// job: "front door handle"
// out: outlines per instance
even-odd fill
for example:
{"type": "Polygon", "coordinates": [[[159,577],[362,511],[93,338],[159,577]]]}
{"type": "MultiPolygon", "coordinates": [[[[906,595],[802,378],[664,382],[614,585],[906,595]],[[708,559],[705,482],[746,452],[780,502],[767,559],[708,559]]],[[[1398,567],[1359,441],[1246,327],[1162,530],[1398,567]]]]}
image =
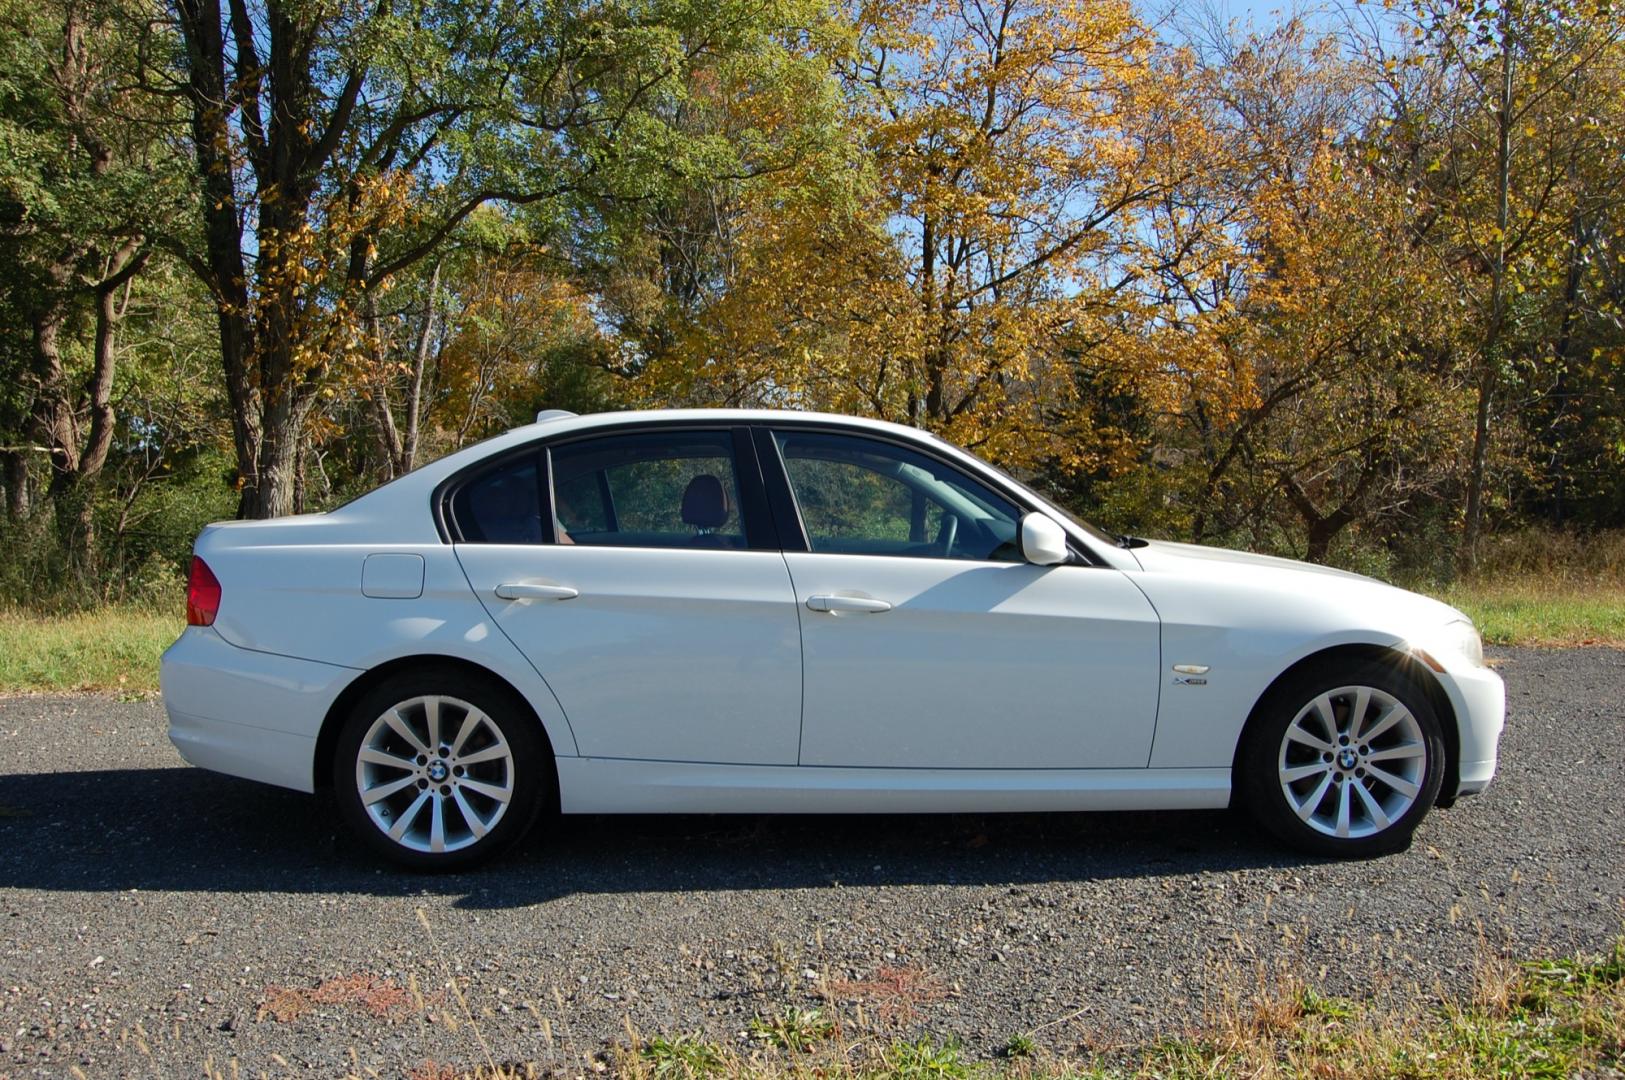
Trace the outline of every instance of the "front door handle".
{"type": "Polygon", "coordinates": [[[568,600],[579,596],[579,591],[573,587],[542,583],[520,582],[497,585],[495,595],[500,598],[512,600],[530,599],[568,600]]]}
{"type": "Polygon", "coordinates": [[[893,605],[886,601],[870,597],[832,594],[809,595],[805,605],[812,611],[836,614],[843,613],[881,613],[891,610],[893,605]]]}

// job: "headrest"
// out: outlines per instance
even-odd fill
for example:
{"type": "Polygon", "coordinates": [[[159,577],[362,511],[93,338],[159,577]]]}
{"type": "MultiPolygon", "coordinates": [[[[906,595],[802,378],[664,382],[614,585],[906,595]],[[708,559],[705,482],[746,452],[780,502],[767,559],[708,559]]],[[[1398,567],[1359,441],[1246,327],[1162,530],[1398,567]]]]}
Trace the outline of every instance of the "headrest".
{"type": "Polygon", "coordinates": [[[729,515],[729,502],[725,487],[715,475],[702,474],[693,478],[686,487],[681,503],[681,518],[684,523],[699,529],[716,529],[725,523],[729,515]]]}

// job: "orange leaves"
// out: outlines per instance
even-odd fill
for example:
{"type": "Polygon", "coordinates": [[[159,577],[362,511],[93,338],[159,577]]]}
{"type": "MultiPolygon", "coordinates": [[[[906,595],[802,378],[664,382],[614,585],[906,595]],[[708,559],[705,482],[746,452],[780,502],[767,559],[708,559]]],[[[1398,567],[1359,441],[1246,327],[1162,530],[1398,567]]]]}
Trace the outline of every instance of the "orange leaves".
{"type": "Polygon", "coordinates": [[[728,282],[664,353],[651,358],[633,388],[638,401],[786,405],[863,412],[926,426],[1017,466],[1049,460],[1083,468],[1120,455],[1125,441],[1096,424],[1078,390],[1084,366],[1160,401],[1171,395],[1164,356],[1147,346],[1150,315],[1115,279],[1142,254],[1145,208],[1177,179],[1170,145],[1201,144],[1202,127],[1181,109],[1187,89],[1153,58],[1153,41],[1127,1],[1011,0],[980,6],[946,0],[879,0],[858,6],[856,39],[831,60],[843,81],[849,124],[865,154],[848,169],[861,182],[841,190],[841,202],[804,177],[765,177],[738,190],[728,282]]]}
{"type": "Polygon", "coordinates": [[[306,213],[286,222],[279,213],[265,216],[282,224],[262,224],[257,236],[260,257],[256,294],[262,304],[273,305],[284,324],[283,337],[292,344],[289,354],[294,372],[304,376],[323,373],[366,354],[370,347],[357,308],[363,283],[350,277],[357,241],[368,260],[374,255],[373,238],[404,223],[411,209],[413,177],[403,172],[352,176],[338,184],[306,213]]]}

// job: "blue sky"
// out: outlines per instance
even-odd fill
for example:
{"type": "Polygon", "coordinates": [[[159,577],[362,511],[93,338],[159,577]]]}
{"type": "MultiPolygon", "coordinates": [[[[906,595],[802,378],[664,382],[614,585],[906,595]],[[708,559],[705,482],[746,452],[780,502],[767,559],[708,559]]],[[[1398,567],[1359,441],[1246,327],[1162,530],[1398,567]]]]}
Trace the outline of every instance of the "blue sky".
{"type": "Polygon", "coordinates": [[[1336,21],[1339,17],[1339,8],[1356,5],[1357,0],[1135,0],[1143,13],[1154,20],[1163,13],[1171,13],[1176,21],[1202,18],[1210,9],[1226,20],[1234,20],[1263,28],[1294,12],[1301,14],[1311,21],[1336,21]]]}

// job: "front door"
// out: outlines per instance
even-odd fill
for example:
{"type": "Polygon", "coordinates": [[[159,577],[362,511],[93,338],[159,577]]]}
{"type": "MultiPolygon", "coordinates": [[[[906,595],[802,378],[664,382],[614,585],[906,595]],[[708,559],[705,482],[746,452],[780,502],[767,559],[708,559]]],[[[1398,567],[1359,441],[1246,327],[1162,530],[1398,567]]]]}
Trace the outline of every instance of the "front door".
{"type": "Polygon", "coordinates": [[[1114,569],[1079,565],[1040,567],[1022,562],[1016,540],[1021,508],[947,463],[884,440],[788,428],[774,435],[811,551],[785,554],[801,612],[804,688],[801,765],[981,769],[1140,768],[1148,764],[1158,700],[1159,628],[1152,606],[1126,576],[1114,569]]]}

